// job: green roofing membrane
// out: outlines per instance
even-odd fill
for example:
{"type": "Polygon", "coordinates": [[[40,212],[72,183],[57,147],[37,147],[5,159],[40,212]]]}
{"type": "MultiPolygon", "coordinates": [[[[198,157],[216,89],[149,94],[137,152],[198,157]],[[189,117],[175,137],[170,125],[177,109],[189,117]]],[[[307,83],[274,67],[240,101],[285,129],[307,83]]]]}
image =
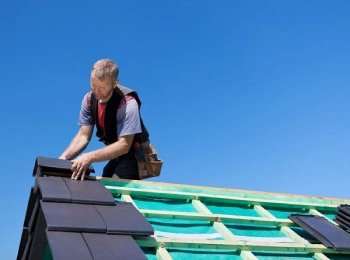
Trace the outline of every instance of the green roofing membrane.
{"type": "Polygon", "coordinates": [[[267,211],[277,218],[283,218],[288,219],[288,216],[291,214],[309,214],[309,211],[305,209],[290,209],[276,208],[264,207],[267,211]]]}
{"type": "Polygon", "coordinates": [[[237,259],[242,260],[242,258],[235,252],[237,251],[221,251],[219,252],[214,250],[188,249],[179,249],[167,248],[167,250],[172,258],[175,260],[200,260],[204,259],[217,260],[233,260],[237,259]]]}
{"type": "Polygon", "coordinates": [[[252,251],[253,254],[260,260],[293,260],[291,259],[300,260],[307,260],[314,259],[313,257],[306,253],[294,253],[274,252],[266,252],[256,251],[252,251]]]}
{"type": "Polygon", "coordinates": [[[293,231],[301,237],[305,239],[306,240],[311,243],[320,244],[320,242],[306,231],[303,229],[299,227],[291,227],[292,232],[293,231]]]}
{"type": "Polygon", "coordinates": [[[333,221],[334,220],[336,215],[336,211],[320,211],[319,209],[319,212],[329,219],[333,221]]]}
{"type": "MultiPolygon", "coordinates": [[[[219,232],[215,230],[212,225],[209,221],[188,220],[174,219],[165,219],[151,218],[147,218],[147,219],[151,224],[155,230],[156,231],[183,234],[211,234],[219,232]]],[[[224,238],[216,238],[219,239],[219,240],[224,238]]]]}
{"type": "Polygon", "coordinates": [[[228,223],[224,223],[227,228],[235,235],[240,236],[264,237],[287,237],[280,230],[273,226],[262,226],[248,225],[236,224],[228,223]]]}
{"type": "Polygon", "coordinates": [[[231,215],[246,216],[261,217],[251,206],[247,205],[229,205],[231,204],[209,203],[208,202],[203,204],[214,214],[226,214],[231,215]]]}
{"type": "Polygon", "coordinates": [[[186,200],[166,199],[149,198],[143,197],[139,197],[133,196],[132,198],[136,205],[139,209],[159,210],[170,211],[191,212],[198,212],[191,203],[186,200]]]}
{"type": "MultiPolygon", "coordinates": [[[[275,208],[263,207],[274,216],[277,218],[287,218],[288,220],[288,216],[291,214],[310,214],[309,210],[307,209],[291,209],[275,208]]],[[[336,214],[336,210],[332,211],[326,210],[328,211],[322,210],[317,210],[323,215],[331,220],[333,220],[334,219],[336,214]]]]}
{"type": "Polygon", "coordinates": [[[147,247],[141,247],[141,248],[145,254],[148,260],[157,260],[156,254],[156,250],[155,248],[147,247]]]}
{"type": "MultiPolygon", "coordinates": [[[[175,260],[202,260],[206,259],[215,260],[233,260],[237,259],[242,260],[242,259],[235,250],[222,250],[219,252],[216,250],[193,249],[166,248],[166,249],[171,257],[175,260]]],[[[150,248],[142,247],[142,249],[146,256],[148,260],[157,260],[156,253],[156,249],[154,248],[150,248]]]]}
{"type": "MultiPolygon", "coordinates": [[[[191,220],[175,219],[153,218],[147,218],[155,230],[156,231],[175,233],[192,234],[212,234],[217,232],[209,221],[191,220]]],[[[186,212],[198,212],[191,203],[185,200],[163,199],[146,198],[138,197],[133,196],[132,198],[136,205],[140,210],[145,209],[169,211],[186,212]]]]}
{"type": "Polygon", "coordinates": [[[345,255],[329,254],[325,254],[326,258],[327,257],[331,260],[348,260],[350,259],[350,255],[345,255]]]}
{"type": "Polygon", "coordinates": [[[113,195],[115,201],[117,202],[121,202],[122,201],[120,193],[119,195],[113,195]]]}
{"type": "Polygon", "coordinates": [[[47,244],[45,248],[44,255],[42,260],[53,260],[53,259],[51,251],[49,244],[47,244]]]}

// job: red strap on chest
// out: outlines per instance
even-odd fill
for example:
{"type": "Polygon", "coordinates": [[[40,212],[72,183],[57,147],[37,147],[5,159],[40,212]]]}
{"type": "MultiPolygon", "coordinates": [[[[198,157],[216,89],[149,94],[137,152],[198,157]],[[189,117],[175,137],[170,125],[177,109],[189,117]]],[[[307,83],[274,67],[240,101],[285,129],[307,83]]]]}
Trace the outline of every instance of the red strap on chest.
{"type": "Polygon", "coordinates": [[[102,131],[105,132],[105,125],[104,127],[105,115],[106,108],[107,106],[105,104],[103,105],[100,104],[100,102],[98,102],[98,123],[102,131]]]}

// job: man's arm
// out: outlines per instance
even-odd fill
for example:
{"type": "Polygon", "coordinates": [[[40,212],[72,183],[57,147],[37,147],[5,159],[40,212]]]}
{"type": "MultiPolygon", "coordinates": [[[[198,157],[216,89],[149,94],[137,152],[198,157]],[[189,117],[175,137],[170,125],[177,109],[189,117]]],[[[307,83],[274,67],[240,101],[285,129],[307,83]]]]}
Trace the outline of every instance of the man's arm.
{"type": "Polygon", "coordinates": [[[132,96],[126,96],[124,101],[125,101],[123,105],[118,109],[117,115],[117,130],[118,140],[115,142],[101,149],[86,153],[83,154],[73,161],[72,169],[73,173],[71,178],[77,180],[81,176],[82,181],[84,179],[86,171],[91,164],[91,163],[109,160],[119,157],[124,154],[128,153],[133,142],[134,134],[142,132],[140,120],[139,109],[137,102],[132,96]]]}
{"type": "Polygon", "coordinates": [[[133,142],[134,134],[119,137],[117,141],[103,148],[83,154],[76,159],[71,162],[73,162],[72,169],[73,173],[71,179],[77,180],[81,175],[81,180],[84,180],[85,175],[86,171],[93,162],[99,162],[113,159],[118,157],[124,154],[128,153],[133,142]]]}
{"type": "Polygon", "coordinates": [[[80,128],[77,134],[73,139],[69,146],[62,154],[59,158],[60,159],[71,160],[74,158],[84,150],[85,150],[91,139],[93,131],[93,125],[89,125],[85,126],[80,126],[80,128]]]}

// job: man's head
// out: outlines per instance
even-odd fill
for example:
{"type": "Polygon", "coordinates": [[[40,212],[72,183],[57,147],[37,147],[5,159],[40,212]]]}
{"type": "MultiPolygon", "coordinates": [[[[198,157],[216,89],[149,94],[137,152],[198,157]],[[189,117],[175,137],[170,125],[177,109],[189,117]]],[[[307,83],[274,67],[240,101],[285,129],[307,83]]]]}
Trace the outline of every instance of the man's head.
{"type": "Polygon", "coordinates": [[[92,90],[96,98],[106,103],[112,95],[114,89],[118,84],[118,79],[119,70],[115,62],[111,60],[107,59],[103,59],[96,62],[93,67],[91,73],[91,77],[90,81],[92,90]]]}

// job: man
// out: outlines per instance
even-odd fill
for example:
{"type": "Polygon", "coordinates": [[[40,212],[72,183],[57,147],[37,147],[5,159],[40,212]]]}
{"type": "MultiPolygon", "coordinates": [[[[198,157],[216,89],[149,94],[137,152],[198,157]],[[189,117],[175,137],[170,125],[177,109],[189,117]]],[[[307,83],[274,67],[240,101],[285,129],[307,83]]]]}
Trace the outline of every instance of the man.
{"type": "Polygon", "coordinates": [[[119,69],[114,61],[107,59],[103,59],[96,62],[92,68],[90,82],[92,91],[85,95],[82,102],[78,123],[80,129],[68,147],[59,158],[67,160],[72,160],[72,179],[79,179],[84,180],[86,171],[93,162],[98,162],[110,160],[103,170],[103,177],[112,177],[115,173],[119,178],[128,179],[139,179],[138,167],[133,148],[133,144],[136,137],[148,140],[148,133],[141,120],[139,110],[141,103],[136,92],[119,85],[118,77],[119,69]],[[96,135],[107,145],[103,148],[82,154],[74,160],[75,157],[85,150],[92,136],[94,125],[98,128],[96,135]]]}

